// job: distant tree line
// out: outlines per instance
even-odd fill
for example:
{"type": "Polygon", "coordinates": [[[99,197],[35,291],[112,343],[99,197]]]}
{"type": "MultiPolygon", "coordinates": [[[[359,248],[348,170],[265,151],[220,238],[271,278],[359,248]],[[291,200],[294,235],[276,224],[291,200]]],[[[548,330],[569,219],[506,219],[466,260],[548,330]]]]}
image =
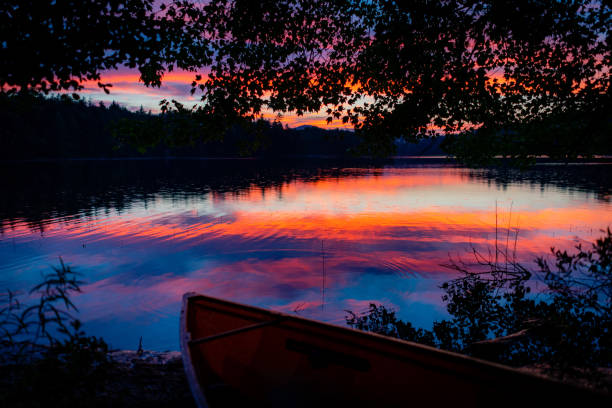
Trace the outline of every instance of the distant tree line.
{"type": "Polygon", "coordinates": [[[17,97],[9,97],[0,93],[0,119],[4,125],[0,128],[0,143],[1,159],[55,158],[64,157],[112,157],[130,152],[125,150],[119,151],[113,150],[117,144],[112,138],[109,126],[114,121],[132,116],[130,112],[116,104],[106,107],[102,104],[98,105],[81,101],[75,102],[67,98],[17,97]]]}
{"type": "Polygon", "coordinates": [[[250,155],[268,157],[308,155],[350,156],[351,149],[358,145],[358,139],[352,132],[341,130],[328,131],[312,126],[291,130],[278,123],[261,121],[256,129],[244,129],[237,125],[227,130],[224,136],[203,140],[199,137],[193,141],[177,144],[171,139],[157,141],[151,145],[138,144],[129,133],[136,122],[140,132],[154,131],[176,124],[171,113],[162,117],[143,110],[133,112],[115,103],[107,105],[58,96],[48,97],[25,95],[9,95],[0,93],[0,120],[3,125],[0,129],[0,159],[87,158],[150,157],[170,156],[231,157],[250,155]]]}

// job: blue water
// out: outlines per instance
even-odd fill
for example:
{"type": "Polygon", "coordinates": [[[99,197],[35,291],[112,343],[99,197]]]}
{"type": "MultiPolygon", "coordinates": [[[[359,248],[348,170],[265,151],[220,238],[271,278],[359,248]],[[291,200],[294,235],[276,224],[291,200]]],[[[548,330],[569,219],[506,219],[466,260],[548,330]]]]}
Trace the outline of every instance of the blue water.
{"type": "Polygon", "coordinates": [[[486,251],[496,245],[507,246],[508,252],[532,267],[534,258],[549,251],[550,246],[566,247],[598,237],[601,229],[612,224],[610,164],[570,166],[542,165],[528,172],[466,169],[440,161],[335,162],[271,163],[254,160],[141,160],[3,164],[2,197],[0,201],[0,288],[11,288],[27,299],[27,291],[61,258],[83,276],[83,293],[73,296],[86,332],[103,337],[115,348],[135,349],[142,335],[145,349],[178,350],[178,318],[182,293],[193,291],[344,325],[345,310],[364,311],[372,301],[396,309],[399,315],[424,328],[446,315],[439,284],[457,275],[443,265],[452,257],[468,258],[471,247],[486,251]]]}

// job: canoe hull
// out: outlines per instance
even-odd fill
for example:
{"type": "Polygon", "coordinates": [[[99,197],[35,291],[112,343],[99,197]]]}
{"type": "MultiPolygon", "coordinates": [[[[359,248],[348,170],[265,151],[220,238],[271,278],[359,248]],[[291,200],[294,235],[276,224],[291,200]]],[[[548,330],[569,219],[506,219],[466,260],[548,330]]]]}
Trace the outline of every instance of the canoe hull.
{"type": "Polygon", "coordinates": [[[186,294],[181,315],[181,344],[187,376],[198,406],[226,406],[230,400],[242,405],[257,406],[336,406],[340,404],[358,406],[439,406],[511,406],[541,403],[579,401],[582,405],[587,401],[605,401],[607,397],[538,376],[528,374],[503,366],[417,344],[243,305],[195,294],[186,294]]]}

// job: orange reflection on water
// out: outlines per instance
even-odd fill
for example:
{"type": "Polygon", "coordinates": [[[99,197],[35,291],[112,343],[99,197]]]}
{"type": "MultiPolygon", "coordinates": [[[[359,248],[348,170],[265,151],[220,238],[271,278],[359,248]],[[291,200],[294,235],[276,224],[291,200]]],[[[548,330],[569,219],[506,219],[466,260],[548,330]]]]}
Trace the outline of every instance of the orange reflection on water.
{"type": "MultiPolygon", "coordinates": [[[[429,276],[452,273],[439,265],[448,263],[449,257],[468,257],[472,246],[486,252],[494,247],[496,238],[500,248],[508,247],[508,252],[529,263],[537,256],[549,253],[551,246],[568,248],[576,237],[587,241],[599,235],[599,230],[610,222],[610,205],[589,204],[563,194],[549,194],[542,200],[540,192],[523,188],[493,189],[489,186],[472,182],[458,169],[447,171],[423,169],[364,170],[364,176],[325,178],[315,181],[296,181],[265,190],[255,187],[236,193],[204,195],[176,209],[169,209],[163,199],[147,211],[131,211],[125,214],[64,223],[54,222],[47,228],[45,235],[82,242],[90,246],[98,242],[113,246],[138,245],[173,245],[176,251],[212,246],[216,252],[202,251],[203,258],[232,253],[240,254],[236,260],[214,268],[203,275],[208,279],[217,271],[223,271],[213,280],[219,284],[235,273],[243,277],[257,276],[253,282],[224,294],[240,299],[238,292],[260,292],[274,284],[303,287],[287,276],[286,270],[295,271],[306,279],[306,287],[316,287],[320,278],[320,251],[327,257],[327,269],[340,273],[328,283],[342,285],[342,276],[363,265],[402,276],[429,276]],[[268,259],[266,253],[274,254],[278,259],[268,259]],[[291,251],[307,251],[297,255],[291,251]]],[[[13,236],[26,236],[30,233],[25,225],[19,224],[9,233],[13,236]]]]}
{"type": "MultiPolygon", "coordinates": [[[[439,208],[435,210],[388,213],[374,212],[361,214],[301,213],[276,211],[274,212],[240,211],[233,213],[231,220],[221,217],[215,222],[199,222],[191,220],[187,223],[166,221],[162,224],[148,217],[132,217],[128,220],[116,220],[110,219],[79,223],[66,228],[51,225],[44,235],[80,239],[89,238],[100,239],[116,237],[135,241],[144,239],[184,241],[230,237],[238,239],[292,238],[297,239],[350,241],[361,242],[373,239],[382,240],[397,237],[395,230],[402,229],[402,233],[417,232],[421,242],[436,242],[442,239],[446,242],[463,242],[467,239],[474,243],[490,242],[495,233],[496,219],[494,211],[469,211],[459,208],[439,208]]],[[[580,233],[581,239],[599,235],[599,229],[604,228],[609,220],[609,210],[603,208],[599,211],[583,208],[559,208],[538,210],[514,210],[511,216],[510,233],[513,239],[518,228],[520,243],[527,239],[535,239],[531,246],[548,234],[538,234],[537,231],[558,231],[558,235],[571,237],[575,235],[568,229],[572,225],[592,226],[586,237],[580,233]]],[[[32,232],[26,224],[19,224],[8,231],[11,237],[28,236],[32,232]]],[[[497,221],[498,235],[504,238],[508,231],[505,222],[509,218],[505,215],[498,215],[497,221]]]]}
{"type": "MultiPolygon", "coordinates": [[[[212,198],[191,204],[192,209],[166,210],[162,199],[159,210],[140,214],[136,212],[115,216],[68,222],[56,222],[49,225],[45,234],[81,239],[88,238],[96,239],[119,238],[130,240],[169,240],[186,243],[217,238],[230,238],[238,240],[293,239],[363,242],[388,239],[417,238],[420,242],[473,243],[487,243],[494,239],[496,229],[503,239],[509,230],[513,239],[518,229],[519,245],[538,249],[551,247],[545,236],[574,237],[572,226],[582,228],[578,235],[584,239],[599,235],[599,229],[606,227],[611,220],[609,205],[587,205],[581,201],[560,196],[558,201],[547,199],[534,204],[533,198],[538,192],[526,192],[522,189],[493,192],[487,185],[469,186],[463,173],[459,171],[441,174],[431,171],[421,171],[414,174],[393,170],[362,177],[330,178],[307,182],[297,181],[272,189],[252,188],[241,193],[211,194],[212,198]]],[[[31,233],[26,225],[18,224],[9,231],[11,236],[25,236],[31,233]]]]}

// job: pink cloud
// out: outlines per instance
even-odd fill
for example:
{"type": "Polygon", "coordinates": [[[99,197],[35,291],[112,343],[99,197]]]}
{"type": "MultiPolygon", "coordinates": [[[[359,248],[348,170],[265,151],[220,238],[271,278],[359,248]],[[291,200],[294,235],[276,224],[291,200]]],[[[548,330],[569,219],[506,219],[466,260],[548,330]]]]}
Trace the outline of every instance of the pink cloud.
{"type": "MultiPolygon", "coordinates": [[[[145,110],[150,110],[154,113],[159,113],[159,100],[164,99],[174,99],[189,106],[201,102],[197,92],[194,96],[190,94],[191,84],[195,79],[196,74],[200,74],[205,80],[208,73],[208,68],[197,72],[178,70],[164,74],[160,88],[147,87],[139,80],[140,74],[138,70],[124,67],[115,70],[103,72],[101,76],[101,83],[110,83],[114,86],[109,88],[110,94],[105,94],[102,89],[97,86],[97,81],[85,82],[84,96],[96,102],[100,101],[107,103],[116,102],[132,110],[139,109],[141,105],[145,110]]],[[[296,127],[304,125],[309,125],[332,129],[337,128],[350,129],[351,127],[336,120],[329,124],[325,121],[328,115],[323,110],[317,113],[311,113],[300,116],[293,113],[285,113],[280,116],[276,113],[268,110],[262,113],[263,118],[272,121],[277,120],[284,125],[291,127],[296,127]]]]}

